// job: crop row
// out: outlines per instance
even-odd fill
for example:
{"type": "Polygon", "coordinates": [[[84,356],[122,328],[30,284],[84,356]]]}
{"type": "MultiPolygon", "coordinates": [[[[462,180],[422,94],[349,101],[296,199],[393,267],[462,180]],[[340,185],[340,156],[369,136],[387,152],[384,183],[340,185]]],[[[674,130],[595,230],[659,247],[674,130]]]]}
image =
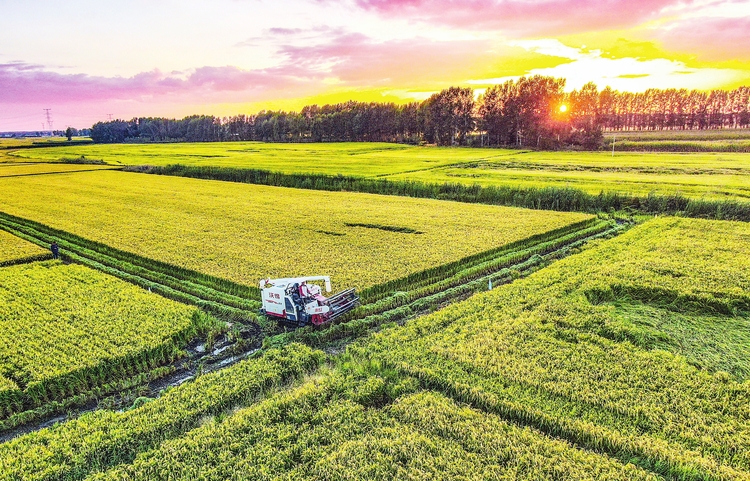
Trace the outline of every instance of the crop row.
{"type": "Polygon", "coordinates": [[[50,252],[34,244],[13,235],[7,232],[0,230],[0,267],[48,259],[52,257],[50,252]]]}
{"type": "Polygon", "coordinates": [[[217,328],[216,321],[192,307],[181,305],[82,266],[62,264],[56,261],[21,265],[0,269],[0,370],[0,374],[14,383],[17,388],[0,391],[0,411],[3,417],[86,391],[111,381],[132,376],[164,364],[181,355],[181,348],[194,336],[217,328]]]}
{"type": "MultiPolygon", "coordinates": [[[[710,312],[725,312],[727,324],[744,308],[750,284],[745,260],[730,262],[746,249],[746,237],[750,231],[744,224],[733,225],[680,219],[659,219],[633,229],[616,239],[554,265],[526,279],[407,323],[402,329],[387,329],[350,348],[351,354],[420,380],[427,386],[449,394],[453,398],[596,451],[634,461],[648,470],[676,479],[746,479],[750,470],[750,385],[733,380],[727,373],[695,368],[690,361],[691,352],[675,354],[659,350],[651,351],[629,342],[617,342],[599,335],[615,323],[614,309],[605,298],[592,305],[590,292],[595,286],[615,297],[650,293],[649,301],[688,313],[700,308],[710,312]],[[610,286],[630,286],[626,290],[610,286]]],[[[724,338],[709,349],[728,349],[724,338]]],[[[704,335],[716,335],[708,325],[704,335]]]]}
{"type": "Polygon", "coordinates": [[[166,391],[161,397],[129,411],[115,412],[102,410],[84,415],[77,419],[0,444],[0,480],[34,479],[39,480],[80,480],[92,473],[124,463],[132,462],[138,454],[155,448],[171,438],[178,437],[200,425],[208,416],[220,415],[236,406],[250,403],[265,392],[285,384],[315,369],[324,360],[324,354],[299,345],[292,345],[282,350],[268,350],[259,358],[243,361],[229,368],[199,377],[194,381],[166,391]]]}
{"type": "Polygon", "coordinates": [[[40,246],[47,245],[57,240],[63,256],[159,293],[169,298],[199,306],[216,313],[228,313],[239,317],[258,310],[259,304],[256,299],[260,296],[257,288],[240,285],[232,282],[127,253],[32,221],[0,213],[0,227],[40,246]]]}
{"type": "Polygon", "coordinates": [[[356,365],[321,371],[301,385],[276,393],[263,393],[317,367],[323,359],[323,353],[292,344],[281,351],[271,350],[259,357],[168,391],[163,397],[124,413],[101,412],[0,445],[0,479],[80,480],[199,479],[214,480],[282,477],[289,479],[562,479],[656,479],[653,475],[632,465],[575,447],[531,429],[516,426],[496,416],[463,406],[436,392],[419,392],[419,386],[408,379],[391,378],[359,372],[356,365]],[[260,396],[259,400],[248,407],[236,409],[260,396]]]}
{"type": "Polygon", "coordinates": [[[349,479],[511,479],[532,480],[581,478],[642,480],[655,478],[642,470],[593,453],[588,453],[534,432],[519,428],[490,415],[464,408],[439,394],[427,392],[404,396],[392,405],[381,409],[368,409],[359,402],[358,390],[378,389],[384,383],[378,378],[372,378],[338,387],[335,382],[308,383],[290,392],[279,394],[241,411],[221,422],[209,423],[136,458],[135,462],[86,478],[91,481],[193,479],[197,476],[206,480],[275,478],[344,480],[349,479]]]}

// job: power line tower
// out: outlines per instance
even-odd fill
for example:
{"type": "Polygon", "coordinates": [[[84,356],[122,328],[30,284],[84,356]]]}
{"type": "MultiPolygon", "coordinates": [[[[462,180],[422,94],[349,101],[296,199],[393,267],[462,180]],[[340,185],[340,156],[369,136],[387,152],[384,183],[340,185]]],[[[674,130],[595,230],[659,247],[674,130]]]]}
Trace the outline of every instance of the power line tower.
{"type": "Polygon", "coordinates": [[[111,113],[107,113],[109,114],[105,114],[108,116],[108,120],[111,121],[113,120],[113,114],[111,113]]]}
{"type": "Polygon", "coordinates": [[[44,108],[46,109],[42,109],[45,111],[48,128],[51,133],[53,130],[53,122],[51,118],[51,108],[44,108]]]}

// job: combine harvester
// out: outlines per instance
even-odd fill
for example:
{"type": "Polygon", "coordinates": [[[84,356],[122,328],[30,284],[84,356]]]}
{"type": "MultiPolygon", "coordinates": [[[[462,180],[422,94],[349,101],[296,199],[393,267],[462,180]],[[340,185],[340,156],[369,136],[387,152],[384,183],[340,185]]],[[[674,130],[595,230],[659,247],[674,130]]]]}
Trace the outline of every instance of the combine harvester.
{"type": "Polygon", "coordinates": [[[308,325],[318,326],[331,321],[345,314],[359,305],[359,299],[354,288],[347,289],[331,297],[327,298],[322,295],[320,286],[313,284],[308,284],[309,281],[324,281],[326,292],[331,292],[330,276],[307,277],[276,279],[265,279],[260,281],[262,304],[261,313],[272,319],[276,319],[282,324],[289,327],[302,327],[308,325]]]}

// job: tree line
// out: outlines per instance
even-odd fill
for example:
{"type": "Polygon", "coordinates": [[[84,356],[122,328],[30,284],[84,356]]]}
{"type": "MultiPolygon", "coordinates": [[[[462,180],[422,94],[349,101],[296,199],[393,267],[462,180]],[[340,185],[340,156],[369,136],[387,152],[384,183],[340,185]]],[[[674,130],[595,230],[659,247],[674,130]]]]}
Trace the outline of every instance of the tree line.
{"type": "Polygon", "coordinates": [[[681,89],[650,89],[642,93],[619,92],[608,87],[600,91],[593,82],[569,93],[564,92],[565,79],[533,75],[488,88],[478,99],[471,88],[451,87],[434,94],[424,101],[403,104],[350,101],[338,104],[306,106],[298,112],[262,111],[254,115],[240,115],[222,118],[205,115],[192,115],[180,120],[150,117],[96,123],[90,131],[94,142],[180,142],[225,141],[308,142],[373,141],[447,145],[506,146],[511,145],[552,148],[562,145],[579,145],[589,148],[599,147],[604,130],[665,130],[750,128],[750,86],[729,90],[702,91],[681,89]]]}

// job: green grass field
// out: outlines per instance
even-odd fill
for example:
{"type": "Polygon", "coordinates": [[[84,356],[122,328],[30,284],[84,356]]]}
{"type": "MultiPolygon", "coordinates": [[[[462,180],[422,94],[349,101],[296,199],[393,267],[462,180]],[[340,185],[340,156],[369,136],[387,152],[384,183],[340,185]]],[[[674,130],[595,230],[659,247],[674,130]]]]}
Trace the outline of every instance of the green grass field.
{"type": "Polygon", "coordinates": [[[667,195],[678,194],[694,198],[743,200],[750,198],[750,153],[668,153],[610,152],[537,152],[524,150],[427,147],[372,143],[310,144],[268,144],[253,142],[237,143],[212,143],[137,145],[93,145],[8,151],[0,159],[6,162],[53,162],[82,157],[115,165],[152,165],[163,166],[173,164],[259,169],[287,173],[310,173],[438,183],[458,183],[468,185],[523,187],[568,187],[582,190],[588,193],[613,192],[642,196],[652,193],[667,195]]]}

